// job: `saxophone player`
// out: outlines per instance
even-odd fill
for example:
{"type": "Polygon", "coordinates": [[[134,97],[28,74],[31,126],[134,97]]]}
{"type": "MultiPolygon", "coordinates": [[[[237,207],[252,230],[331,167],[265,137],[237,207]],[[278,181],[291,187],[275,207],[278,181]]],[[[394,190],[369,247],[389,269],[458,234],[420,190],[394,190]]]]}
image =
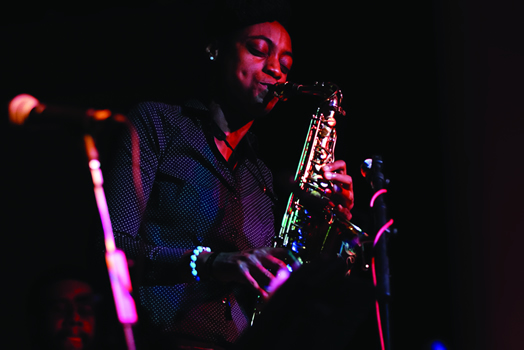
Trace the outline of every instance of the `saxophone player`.
{"type": "MultiPolygon", "coordinates": [[[[129,134],[123,137],[111,167],[106,173],[106,189],[116,243],[137,266],[141,272],[139,285],[134,285],[139,313],[141,341],[148,348],[191,349],[228,349],[249,326],[253,295],[270,296],[265,288],[275,278],[274,271],[298,264],[296,257],[286,248],[269,248],[275,233],[273,209],[275,205],[271,172],[253,151],[251,125],[271,112],[278,100],[269,92],[272,85],[285,82],[293,63],[292,43],[279,2],[264,1],[256,2],[228,1],[210,16],[211,29],[205,50],[212,72],[208,89],[183,105],[146,102],[140,104],[128,114],[140,137],[140,169],[144,196],[139,198],[133,188],[129,134]]],[[[347,174],[345,162],[340,160],[324,167],[324,176],[337,184],[344,199],[336,208],[348,220],[353,203],[352,178],[347,174]]]]}

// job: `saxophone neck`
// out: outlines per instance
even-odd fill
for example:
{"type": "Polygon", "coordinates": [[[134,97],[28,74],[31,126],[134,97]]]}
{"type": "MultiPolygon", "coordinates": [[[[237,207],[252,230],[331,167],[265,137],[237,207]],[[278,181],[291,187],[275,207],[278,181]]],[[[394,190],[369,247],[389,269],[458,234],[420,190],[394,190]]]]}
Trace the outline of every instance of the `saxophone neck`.
{"type": "Polygon", "coordinates": [[[340,89],[335,84],[327,82],[316,82],[311,85],[303,85],[287,81],[289,82],[276,84],[272,86],[273,93],[279,100],[286,101],[290,96],[305,95],[317,96],[329,102],[329,105],[340,114],[345,115],[345,113],[340,106],[343,97],[340,89]]]}

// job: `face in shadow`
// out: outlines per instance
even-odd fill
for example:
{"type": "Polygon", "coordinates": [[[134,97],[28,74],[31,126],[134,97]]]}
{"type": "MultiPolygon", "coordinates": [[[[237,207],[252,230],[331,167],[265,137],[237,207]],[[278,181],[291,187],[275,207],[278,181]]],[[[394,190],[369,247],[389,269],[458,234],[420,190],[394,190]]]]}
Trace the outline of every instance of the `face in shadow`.
{"type": "Polygon", "coordinates": [[[50,349],[63,350],[84,350],[91,349],[95,334],[95,329],[94,294],[90,285],[85,282],[71,279],[58,281],[48,286],[44,292],[45,308],[43,320],[44,324],[43,329],[45,333],[45,341],[50,349]]]}

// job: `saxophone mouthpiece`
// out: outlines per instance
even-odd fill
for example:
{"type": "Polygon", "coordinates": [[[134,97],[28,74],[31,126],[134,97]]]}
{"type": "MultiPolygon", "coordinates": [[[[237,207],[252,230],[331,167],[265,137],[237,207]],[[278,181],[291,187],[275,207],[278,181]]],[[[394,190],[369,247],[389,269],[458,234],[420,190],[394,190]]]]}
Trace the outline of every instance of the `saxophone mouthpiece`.
{"type": "Polygon", "coordinates": [[[285,101],[291,96],[298,95],[301,93],[300,89],[302,85],[290,82],[287,82],[283,83],[278,83],[272,86],[271,88],[274,95],[276,97],[283,101],[285,101]]]}

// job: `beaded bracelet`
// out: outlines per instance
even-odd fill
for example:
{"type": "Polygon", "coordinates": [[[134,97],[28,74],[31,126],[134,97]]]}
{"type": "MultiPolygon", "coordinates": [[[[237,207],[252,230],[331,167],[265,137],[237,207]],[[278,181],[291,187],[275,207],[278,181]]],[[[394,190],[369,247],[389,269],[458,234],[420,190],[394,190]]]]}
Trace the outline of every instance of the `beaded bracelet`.
{"type": "Polygon", "coordinates": [[[199,246],[193,250],[193,254],[190,257],[190,262],[191,272],[194,277],[195,277],[196,281],[200,281],[200,278],[196,269],[196,263],[198,255],[203,252],[211,252],[211,248],[207,247],[199,246]]]}

